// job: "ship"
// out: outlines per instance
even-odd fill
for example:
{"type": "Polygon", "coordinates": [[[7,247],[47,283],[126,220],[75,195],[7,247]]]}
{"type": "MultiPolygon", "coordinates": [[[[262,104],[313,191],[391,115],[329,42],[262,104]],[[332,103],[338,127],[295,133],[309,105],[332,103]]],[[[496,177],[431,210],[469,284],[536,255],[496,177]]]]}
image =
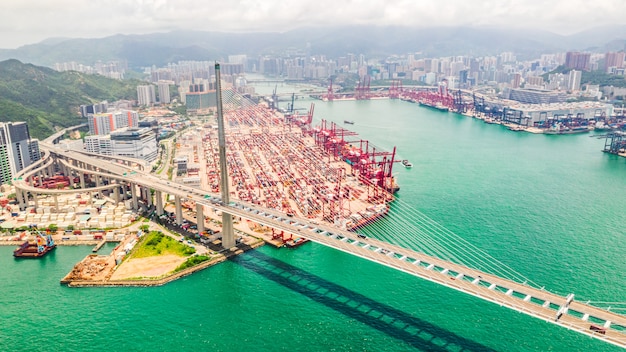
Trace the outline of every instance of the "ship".
{"type": "Polygon", "coordinates": [[[297,238],[288,240],[284,242],[284,245],[288,248],[295,248],[301,245],[310,241],[309,239],[299,237],[297,238]]]}
{"type": "Polygon", "coordinates": [[[436,109],[443,112],[447,112],[449,111],[449,107],[445,106],[440,102],[437,102],[437,103],[433,105],[433,104],[422,101],[419,101],[419,105],[428,107],[436,109]]]}
{"type": "Polygon", "coordinates": [[[13,256],[17,258],[39,258],[44,256],[48,253],[56,248],[56,245],[50,235],[45,236],[38,232],[37,232],[36,236],[35,241],[31,242],[27,240],[21,245],[13,252],[13,256]]]}
{"type": "Polygon", "coordinates": [[[402,162],[401,162],[404,167],[405,165],[405,168],[412,168],[413,166],[413,165],[410,161],[405,159],[406,160],[402,160],[402,162]]]}
{"type": "Polygon", "coordinates": [[[568,127],[560,125],[555,125],[550,128],[543,131],[544,134],[554,135],[567,134],[571,134],[586,133],[590,131],[591,130],[588,126],[584,126],[568,127]]]}
{"type": "Polygon", "coordinates": [[[349,231],[353,231],[364,226],[368,225],[372,223],[379,218],[383,217],[389,212],[389,207],[386,203],[373,206],[369,207],[364,211],[354,213],[347,219],[346,224],[346,229],[349,231]]]}
{"type": "Polygon", "coordinates": [[[350,124],[350,125],[354,124],[354,121],[352,120],[344,120],[344,124],[350,124]]]}

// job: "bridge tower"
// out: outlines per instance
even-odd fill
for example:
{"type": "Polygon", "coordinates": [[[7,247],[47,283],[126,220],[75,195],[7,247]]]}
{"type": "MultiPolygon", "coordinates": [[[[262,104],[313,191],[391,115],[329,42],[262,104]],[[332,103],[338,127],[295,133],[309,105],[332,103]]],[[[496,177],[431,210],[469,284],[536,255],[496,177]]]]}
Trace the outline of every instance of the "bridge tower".
{"type": "Polygon", "coordinates": [[[329,85],[327,93],[327,101],[333,101],[334,99],[333,89],[332,84],[332,78],[333,77],[329,78],[329,85]]]}
{"type": "MultiPolygon", "coordinates": [[[[228,176],[226,152],[225,131],[223,111],[221,89],[220,67],[219,63],[215,63],[216,81],[217,118],[218,126],[219,153],[220,175],[220,188],[222,195],[222,201],[224,205],[229,205],[229,199],[228,176]]],[[[235,242],[232,215],[222,211],[222,246],[227,249],[235,246],[235,242]]]]}

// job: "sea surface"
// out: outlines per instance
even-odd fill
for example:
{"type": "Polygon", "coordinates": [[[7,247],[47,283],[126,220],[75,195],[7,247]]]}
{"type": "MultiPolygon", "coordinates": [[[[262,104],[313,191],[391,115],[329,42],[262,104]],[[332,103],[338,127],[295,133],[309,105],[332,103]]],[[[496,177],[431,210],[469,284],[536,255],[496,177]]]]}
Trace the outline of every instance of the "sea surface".
{"type": "MultiPolygon", "coordinates": [[[[67,288],[58,282],[80,260],[91,252],[91,247],[60,247],[42,260],[14,260],[11,247],[0,247],[0,351],[481,351],[621,351],[617,347],[400,272],[310,242],[295,250],[262,248],[161,287],[141,288],[67,288]]],[[[502,126],[485,124],[469,117],[436,111],[398,100],[315,102],[315,121],[325,118],[343,125],[344,120],[354,120],[354,125],[346,126],[378,146],[390,150],[395,146],[401,159],[409,159],[415,167],[406,170],[397,163],[394,172],[401,187],[398,198],[545,288],[563,295],[574,292],[580,301],[626,302],[626,237],[623,220],[626,209],[626,159],[601,153],[605,141],[590,134],[559,136],[548,136],[509,131],[502,126]]],[[[311,101],[298,99],[296,107],[308,107],[311,101]]],[[[278,91],[289,92],[294,87],[280,86],[278,91]]]]}

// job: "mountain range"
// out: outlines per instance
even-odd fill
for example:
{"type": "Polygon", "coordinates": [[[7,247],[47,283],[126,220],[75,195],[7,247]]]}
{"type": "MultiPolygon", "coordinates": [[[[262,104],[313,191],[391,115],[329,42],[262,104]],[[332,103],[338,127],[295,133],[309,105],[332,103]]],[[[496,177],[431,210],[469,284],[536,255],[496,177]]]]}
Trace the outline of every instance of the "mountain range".
{"type": "Polygon", "coordinates": [[[58,72],[49,68],[26,64],[14,59],[0,62],[0,121],[4,122],[13,121],[24,121],[28,123],[30,132],[33,137],[42,139],[50,135],[60,128],[72,126],[84,122],[79,113],[79,106],[85,104],[92,104],[103,100],[114,101],[120,99],[136,100],[136,86],[141,83],[135,80],[115,80],[97,75],[91,75],[74,72],[58,72]]]}
{"type": "Polygon", "coordinates": [[[51,67],[54,63],[73,61],[92,66],[98,59],[103,62],[117,60],[126,61],[131,69],[155,65],[160,66],[181,60],[224,60],[228,55],[245,54],[250,56],[265,55],[283,55],[287,52],[299,51],[303,54],[309,44],[310,55],[343,56],[348,53],[363,54],[368,58],[418,52],[424,57],[434,57],[464,55],[478,56],[493,55],[508,51],[514,52],[521,59],[533,59],[544,53],[552,53],[573,50],[602,52],[624,50],[626,43],[626,25],[598,27],[570,35],[560,35],[545,31],[479,27],[449,27],[427,28],[360,26],[340,26],[319,28],[307,27],[284,32],[228,33],[209,31],[177,31],[139,35],[117,35],[94,39],[66,38],[51,38],[36,44],[28,45],[15,49],[0,49],[0,60],[13,58],[21,61],[51,67]]]}

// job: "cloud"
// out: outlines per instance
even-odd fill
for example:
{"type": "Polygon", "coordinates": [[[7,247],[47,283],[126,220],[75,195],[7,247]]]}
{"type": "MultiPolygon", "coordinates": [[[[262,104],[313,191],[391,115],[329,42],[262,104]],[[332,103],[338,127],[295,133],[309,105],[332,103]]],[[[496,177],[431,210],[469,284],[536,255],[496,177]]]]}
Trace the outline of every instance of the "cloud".
{"type": "Polygon", "coordinates": [[[104,2],[76,0],[23,0],[5,2],[0,17],[0,29],[3,34],[0,40],[0,47],[8,48],[39,41],[51,37],[101,37],[116,34],[139,34],[177,29],[228,31],[284,31],[303,26],[328,26],[342,24],[361,24],[415,26],[485,25],[545,29],[563,34],[571,33],[598,25],[623,24],[626,10],[622,0],[550,0],[484,0],[480,1],[454,0],[439,1],[431,0],[262,0],[205,1],[189,0],[121,0],[104,2]]]}

